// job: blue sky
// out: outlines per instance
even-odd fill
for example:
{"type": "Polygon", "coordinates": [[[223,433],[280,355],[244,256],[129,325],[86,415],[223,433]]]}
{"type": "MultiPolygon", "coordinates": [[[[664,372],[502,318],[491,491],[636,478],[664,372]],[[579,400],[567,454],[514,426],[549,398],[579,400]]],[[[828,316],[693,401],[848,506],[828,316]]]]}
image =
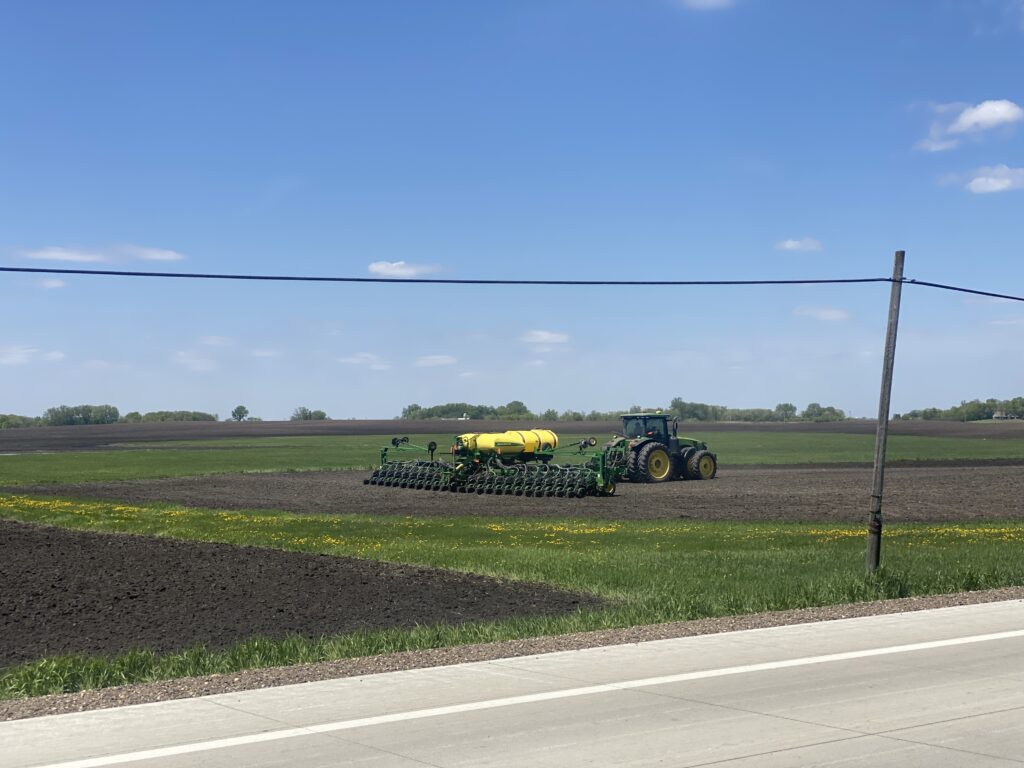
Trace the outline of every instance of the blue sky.
{"type": "MultiPolygon", "coordinates": [[[[305,2],[97,2],[3,3],[0,21],[0,266],[319,275],[476,278],[747,279],[882,277],[891,275],[893,250],[907,250],[907,277],[1024,295],[1024,3],[1019,0],[857,0],[585,0],[305,2]]],[[[864,417],[876,413],[888,285],[766,288],[540,288],[236,283],[1,274],[0,411],[36,415],[51,405],[105,402],[128,410],[193,409],[227,414],[240,402],[265,419],[286,418],[297,405],[324,409],[333,417],[392,417],[409,403],[524,401],[536,411],[666,404],[674,397],[746,408],[818,401],[864,417]]],[[[910,286],[904,289],[893,410],[1024,395],[1024,306],[910,286]]]]}

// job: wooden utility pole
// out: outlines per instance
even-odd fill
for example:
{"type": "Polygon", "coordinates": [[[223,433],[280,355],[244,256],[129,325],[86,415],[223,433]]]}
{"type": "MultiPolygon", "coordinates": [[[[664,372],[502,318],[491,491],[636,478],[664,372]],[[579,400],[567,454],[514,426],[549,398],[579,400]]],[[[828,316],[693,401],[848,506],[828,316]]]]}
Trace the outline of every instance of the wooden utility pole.
{"type": "Polygon", "coordinates": [[[866,559],[866,568],[869,573],[875,572],[880,564],[882,525],[882,500],[890,402],[904,266],[905,251],[900,250],[895,253],[887,331],[884,355],[875,446],[872,495],[869,513],[866,559]]]}

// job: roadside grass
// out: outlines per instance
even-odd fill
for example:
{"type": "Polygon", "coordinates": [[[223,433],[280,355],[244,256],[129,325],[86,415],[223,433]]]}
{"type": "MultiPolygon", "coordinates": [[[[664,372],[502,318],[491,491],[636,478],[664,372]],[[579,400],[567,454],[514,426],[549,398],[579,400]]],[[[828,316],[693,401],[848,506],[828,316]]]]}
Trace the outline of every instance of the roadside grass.
{"type": "Polygon", "coordinates": [[[872,577],[864,574],[864,528],[794,523],[773,525],[682,521],[606,521],[586,519],[426,518],[296,515],[271,511],[245,512],[189,509],[167,504],[145,506],[0,494],[0,517],[83,530],[134,533],[425,565],[515,580],[535,582],[603,597],[608,606],[553,618],[529,618],[455,626],[428,626],[315,638],[249,639],[225,650],[194,648],[163,656],[141,649],[110,659],[73,656],[45,659],[0,671],[0,698],[14,698],[122,684],[437,647],[673,621],[1024,584],[1024,560],[1019,555],[1024,536],[1024,523],[889,526],[885,531],[884,568],[872,577]]]}
{"type": "MultiPolygon", "coordinates": [[[[314,436],[304,437],[225,439],[171,443],[158,443],[112,451],[90,451],[0,456],[0,486],[109,481],[248,472],[367,469],[378,465],[380,447],[388,443],[390,436],[314,436]]],[[[719,456],[720,466],[871,462],[874,440],[872,435],[830,434],[783,434],[764,432],[726,432],[690,435],[706,441],[719,456]]],[[[1024,439],[947,438],[943,437],[890,436],[887,456],[890,461],[950,461],[978,459],[1024,459],[1024,439]]],[[[434,439],[443,450],[451,443],[451,434],[413,436],[413,442],[423,445],[434,439]]],[[[563,446],[569,446],[589,435],[566,433],[559,435],[563,446]]],[[[391,457],[414,458],[425,454],[392,451],[391,457]]],[[[581,460],[569,450],[558,461],[571,462],[581,460]]]]}

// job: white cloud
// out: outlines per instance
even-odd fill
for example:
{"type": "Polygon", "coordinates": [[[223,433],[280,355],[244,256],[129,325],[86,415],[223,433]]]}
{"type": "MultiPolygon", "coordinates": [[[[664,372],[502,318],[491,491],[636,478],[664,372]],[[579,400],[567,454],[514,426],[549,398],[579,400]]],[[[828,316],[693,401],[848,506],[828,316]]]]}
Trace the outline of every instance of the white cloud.
{"type": "Polygon", "coordinates": [[[154,248],[130,244],[117,247],[89,250],[53,246],[25,252],[23,256],[35,260],[87,263],[98,263],[122,260],[126,258],[162,262],[180,261],[186,258],[183,254],[172,250],[154,248]]]}
{"type": "Polygon", "coordinates": [[[24,365],[39,360],[50,362],[58,362],[65,359],[65,354],[58,350],[42,353],[37,348],[21,346],[0,347],[0,365],[24,365]]]}
{"type": "Polygon", "coordinates": [[[228,337],[215,335],[208,335],[210,336],[205,336],[200,339],[200,343],[206,346],[221,347],[229,346],[234,343],[232,339],[228,337]]]}
{"type": "Polygon", "coordinates": [[[971,180],[966,184],[966,189],[975,194],[986,194],[1024,188],[1024,168],[1013,168],[1003,165],[980,168],[973,172],[971,180]]]}
{"type": "Polygon", "coordinates": [[[944,127],[934,122],[929,132],[929,136],[921,140],[914,145],[915,149],[928,152],[938,152],[947,151],[956,148],[959,144],[959,140],[954,138],[949,138],[944,136],[944,127]]]}
{"type": "Polygon", "coordinates": [[[366,367],[372,370],[389,370],[392,366],[375,354],[362,352],[348,357],[338,358],[338,361],[346,364],[366,367]]]}
{"type": "Polygon", "coordinates": [[[202,357],[195,352],[190,350],[176,352],[173,358],[174,362],[194,372],[204,372],[214,370],[217,364],[212,360],[202,357]]]}
{"type": "Polygon", "coordinates": [[[947,131],[952,134],[973,133],[988,130],[999,126],[1024,121],[1024,110],[1014,102],[1003,99],[1001,100],[987,100],[977,105],[966,108],[959,115],[947,131]]]}
{"type": "Polygon", "coordinates": [[[11,346],[7,347],[0,347],[0,365],[20,365],[27,364],[37,352],[35,348],[16,346],[11,346]]]}
{"type": "Polygon", "coordinates": [[[528,367],[543,367],[546,365],[546,361],[542,359],[534,359],[527,362],[526,365],[528,367]]]}
{"type": "Polygon", "coordinates": [[[846,310],[836,308],[810,307],[803,306],[795,308],[792,314],[800,316],[810,317],[817,320],[827,322],[844,321],[850,319],[850,313],[846,310]]]}
{"type": "Polygon", "coordinates": [[[50,278],[52,279],[44,279],[40,281],[40,286],[46,289],[58,289],[66,286],[66,282],[60,279],[50,278]]]}
{"type": "Polygon", "coordinates": [[[694,10],[717,10],[731,7],[735,4],[735,0],[677,0],[683,7],[694,10]]]}
{"type": "Polygon", "coordinates": [[[404,261],[389,262],[387,261],[377,261],[368,265],[368,270],[371,274],[382,277],[395,278],[413,278],[425,274],[433,273],[437,271],[437,267],[429,265],[421,265],[411,264],[404,261]]]}
{"type": "Polygon", "coordinates": [[[789,239],[778,242],[775,246],[776,250],[789,251],[805,251],[807,252],[824,250],[821,242],[811,237],[805,237],[800,239],[789,239]]]}
{"type": "Polygon", "coordinates": [[[445,366],[454,364],[458,361],[454,356],[448,355],[428,355],[426,356],[421,356],[416,359],[415,365],[419,367],[430,367],[445,366]]]}
{"type": "Polygon", "coordinates": [[[279,350],[269,349],[253,349],[250,353],[251,356],[257,358],[275,358],[281,356],[281,352],[279,350]]]}
{"type": "Polygon", "coordinates": [[[565,333],[545,330],[532,330],[521,336],[521,341],[531,344],[562,344],[569,342],[569,335],[565,333]]]}
{"type": "Polygon", "coordinates": [[[475,378],[479,376],[479,372],[475,371],[465,371],[458,374],[459,378],[475,378]]]}
{"type": "Polygon", "coordinates": [[[990,325],[999,326],[1020,326],[1024,325],[1024,317],[1018,317],[1014,318],[1008,318],[991,321],[990,325]]]}
{"type": "Polygon", "coordinates": [[[913,148],[928,152],[938,152],[951,150],[959,146],[961,136],[970,134],[975,135],[991,129],[1024,121],[1024,109],[1012,101],[1002,100],[987,100],[975,105],[960,103],[937,104],[931,105],[931,109],[937,116],[930,126],[928,136],[915,144],[913,148]]]}
{"type": "Polygon", "coordinates": [[[125,245],[121,249],[128,255],[134,258],[150,261],[177,261],[184,260],[186,257],[181,253],[171,250],[153,248],[134,245],[125,245]]]}
{"type": "Polygon", "coordinates": [[[88,263],[104,262],[109,259],[98,253],[59,247],[48,247],[38,250],[30,251],[25,254],[29,259],[37,260],[88,263]]]}

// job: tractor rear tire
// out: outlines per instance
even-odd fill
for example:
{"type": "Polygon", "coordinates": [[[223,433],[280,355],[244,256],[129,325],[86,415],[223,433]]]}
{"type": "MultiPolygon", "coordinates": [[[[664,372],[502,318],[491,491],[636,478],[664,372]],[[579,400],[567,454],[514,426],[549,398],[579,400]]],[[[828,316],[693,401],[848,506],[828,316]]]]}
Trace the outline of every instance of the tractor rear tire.
{"type": "Polygon", "coordinates": [[[705,450],[700,450],[693,453],[690,457],[687,463],[687,475],[689,479],[696,480],[709,480],[714,478],[717,473],[717,462],[714,456],[709,452],[705,450]]]}
{"type": "Polygon", "coordinates": [[[638,453],[636,461],[638,473],[642,482],[650,482],[655,483],[671,480],[673,476],[673,466],[671,458],[664,445],[656,442],[651,442],[642,447],[638,453]]]}

